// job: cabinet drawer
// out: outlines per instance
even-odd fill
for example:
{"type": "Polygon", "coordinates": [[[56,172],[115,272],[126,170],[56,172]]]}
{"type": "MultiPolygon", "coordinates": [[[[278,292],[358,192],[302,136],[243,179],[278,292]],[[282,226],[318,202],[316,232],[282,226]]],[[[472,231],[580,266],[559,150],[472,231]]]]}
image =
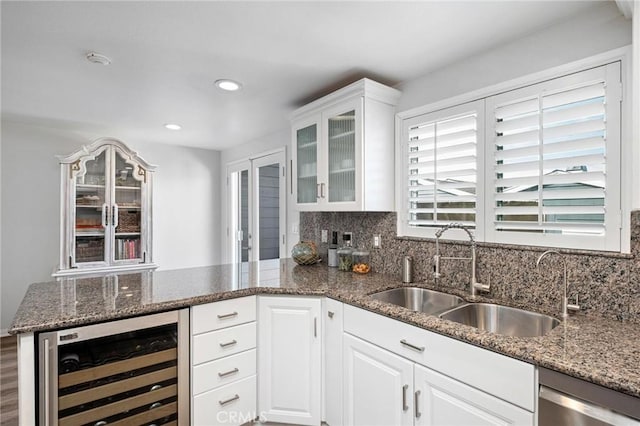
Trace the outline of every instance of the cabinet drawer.
{"type": "Polygon", "coordinates": [[[194,365],[199,364],[248,350],[256,347],[256,323],[253,322],[230,328],[197,335],[193,337],[192,359],[194,365]]]}
{"type": "Polygon", "coordinates": [[[344,330],[354,335],[460,381],[530,411],[534,411],[537,386],[535,369],[533,365],[447,337],[380,315],[348,305],[344,305],[344,330]],[[401,343],[403,341],[417,348],[401,343]]]}
{"type": "Polygon", "coordinates": [[[256,299],[254,295],[246,297],[227,300],[192,307],[192,322],[191,326],[192,334],[199,334],[253,321],[256,319],[256,299]]]}
{"type": "Polygon", "coordinates": [[[193,388],[193,394],[196,395],[216,388],[248,377],[256,374],[256,350],[254,349],[248,351],[226,357],[213,361],[201,364],[193,368],[193,374],[192,378],[193,388]]]}
{"type": "Polygon", "coordinates": [[[423,329],[377,314],[345,304],[344,309],[344,331],[375,344],[420,364],[425,364],[428,360],[428,350],[431,349],[429,339],[431,333],[423,329]]]}
{"type": "Polygon", "coordinates": [[[245,423],[250,422],[257,417],[256,408],[256,376],[250,377],[196,396],[193,401],[193,417],[192,421],[194,426],[207,426],[215,424],[234,425],[239,425],[245,423]]]}

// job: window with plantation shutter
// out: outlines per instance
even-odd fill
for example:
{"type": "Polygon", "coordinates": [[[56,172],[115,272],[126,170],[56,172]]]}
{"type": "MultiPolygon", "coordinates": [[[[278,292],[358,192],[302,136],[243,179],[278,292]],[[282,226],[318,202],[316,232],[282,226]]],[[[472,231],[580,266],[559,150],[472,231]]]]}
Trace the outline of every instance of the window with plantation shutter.
{"type": "MultiPolygon", "coordinates": [[[[402,118],[398,154],[398,234],[402,236],[433,237],[437,229],[452,222],[462,223],[473,229],[477,241],[501,243],[611,251],[628,250],[627,242],[622,242],[622,235],[628,235],[628,226],[623,231],[623,210],[627,216],[629,205],[622,203],[621,188],[632,188],[622,177],[626,164],[622,154],[631,150],[622,146],[622,63],[618,61],[553,78],[548,73],[545,81],[528,84],[520,83],[517,88],[448,108],[442,108],[446,101],[439,103],[435,111],[402,118]]],[[[465,233],[447,232],[447,239],[467,239],[465,233]]]]}
{"type": "Polygon", "coordinates": [[[487,232],[493,233],[492,241],[605,249],[619,249],[619,171],[620,69],[616,63],[501,94],[487,100],[487,110],[492,121],[487,127],[491,133],[487,140],[491,165],[488,170],[488,192],[492,198],[487,232]]]}
{"type": "Polygon", "coordinates": [[[478,169],[478,135],[483,130],[482,102],[475,102],[420,116],[407,121],[404,128],[405,144],[404,160],[405,174],[404,196],[406,205],[405,228],[407,235],[427,235],[435,229],[451,222],[459,222],[475,229],[477,219],[478,197],[478,169]]]}

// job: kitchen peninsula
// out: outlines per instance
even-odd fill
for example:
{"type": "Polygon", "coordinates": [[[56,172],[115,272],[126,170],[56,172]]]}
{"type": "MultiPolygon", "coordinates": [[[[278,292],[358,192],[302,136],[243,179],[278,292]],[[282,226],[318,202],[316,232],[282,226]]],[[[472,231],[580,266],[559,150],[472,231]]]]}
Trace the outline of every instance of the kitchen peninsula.
{"type": "MultiPolygon", "coordinates": [[[[33,373],[37,361],[34,336],[43,332],[143,316],[255,295],[272,295],[328,298],[349,305],[537,366],[552,370],[620,392],[621,397],[640,402],[640,373],[637,368],[640,357],[640,325],[579,314],[571,317],[544,336],[532,338],[509,337],[490,333],[372,299],[369,294],[403,285],[396,277],[377,273],[362,275],[341,272],[323,265],[299,266],[289,259],[168,271],[148,271],[118,275],[115,286],[112,279],[102,277],[64,279],[60,282],[38,283],[31,285],[15,317],[10,333],[19,335],[20,352],[19,371],[33,373]]],[[[34,418],[36,407],[36,388],[26,389],[20,389],[21,419],[34,418]]],[[[458,290],[439,288],[465,298],[466,294],[458,290]]],[[[509,305],[508,301],[486,299],[481,299],[509,305]]],[[[30,382],[21,376],[21,386],[30,382]]],[[[435,288],[421,283],[421,287],[435,288]]]]}

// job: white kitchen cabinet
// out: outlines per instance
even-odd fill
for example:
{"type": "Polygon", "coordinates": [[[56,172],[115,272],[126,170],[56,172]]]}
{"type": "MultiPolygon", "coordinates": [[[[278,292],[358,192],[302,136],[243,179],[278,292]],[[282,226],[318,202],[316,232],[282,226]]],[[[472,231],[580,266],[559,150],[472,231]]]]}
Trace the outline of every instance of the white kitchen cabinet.
{"type": "Polygon", "coordinates": [[[341,426],[343,423],[342,419],[343,411],[343,304],[335,300],[328,298],[324,298],[322,303],[323,331],[323,382],[322,386],[323,392],[323,421],[330,426],[341,426]]]}
{"type": "Polygon", "coordinates": [[[414,384],[413,409],[416,426],[439,426],[443,425],[478,426],[527,425],[531,426],[535,424],[534,414],[500,399],[429,369],[416,364],[414,372],[414,384]]]}
{"type": "Polygon", "coordinates": [[[359,417],[375,424],[375,419],[382,418],[389,424],[445,425],[535,425],[535,418],[537,381],[534,366],[526,363],[361,309],[346,304],[344,308],[345,398],[344,424],[359,424],[359,417]],[[403,387],[409,385],[404,403],[400,406],[398,402],[398,383],[391,379],[399,376],[401,360],[411,365],[412,379],[404,379],[403,387]],[[388,420],[393,416],[407,415],[407,410],[411,419],[408,423],[400,423],[401,419],[388,420]],[[377,383],[383,383],[384,389],[366,392],[377,383]],[[386,392],[391,393],[394,398],[379,400],[379,395],[386,392]],[[372,417],[367,409],[381,410],[372,417]],[[374,383],[369,378],[379,376],[374,383]],[[389,375],[385,384],[384,374],[389,375]]]}
{"type": "Polygon", "coordinates": [[[102,138],[70,155],[59,158],[61,169],[61,234],[59,267],[53,276],[65,276],[99,272],[147,269],[156,267],[152,262],[152,252],[151,235],[152,229],[151,202],[152,178],[155,167],[146,162],[122,142],[116,139],[102,138]]]}
{"type": "Polygon", "coordinates": [[[348,425],[361,426],[413,425],[412,404],[411,400],[413,393],[413,362],[350,335],[344,334],[344,423],[348,425]]]}
{"type": "Polygon", "coordinates": [[[196,426],[213,424],[238,425],[251,421],[257,417],[256,332],[256,296],[238,298],[191,307],[191,366],[192,424],[196,426]]]}
{"type": "Polygon", "coordinates": [[[293,168],[295,175],[292,183],[298,209],[302,211],[389,211],[394,209],[394,111],[401,92],[368,79],[363,79],[296,110],[292,118],[293,168]]]}
{"type": "Polygon", "coordinates": [[[258,406],[261,419],[271,422],[290,423],[300,425],[319,425],[321,421],[321,346],[322,327],[321,316],[321,302],[320,298],[299,297],[259,296],[258,301],[258,406]]]}

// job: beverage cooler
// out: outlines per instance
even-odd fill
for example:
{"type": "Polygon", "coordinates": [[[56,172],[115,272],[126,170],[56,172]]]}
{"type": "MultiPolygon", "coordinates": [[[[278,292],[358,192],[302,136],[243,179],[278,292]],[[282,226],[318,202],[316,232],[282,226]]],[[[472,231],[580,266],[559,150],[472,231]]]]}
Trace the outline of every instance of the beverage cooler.
{"type": "Polygon", "coordinates": [[[39,379],[38,424],[67,426],[82,425],[167,425],[188,424],[189,416],[189,324],[188,309],[175,311],[38,334],[39,363],[39,379]]]}

